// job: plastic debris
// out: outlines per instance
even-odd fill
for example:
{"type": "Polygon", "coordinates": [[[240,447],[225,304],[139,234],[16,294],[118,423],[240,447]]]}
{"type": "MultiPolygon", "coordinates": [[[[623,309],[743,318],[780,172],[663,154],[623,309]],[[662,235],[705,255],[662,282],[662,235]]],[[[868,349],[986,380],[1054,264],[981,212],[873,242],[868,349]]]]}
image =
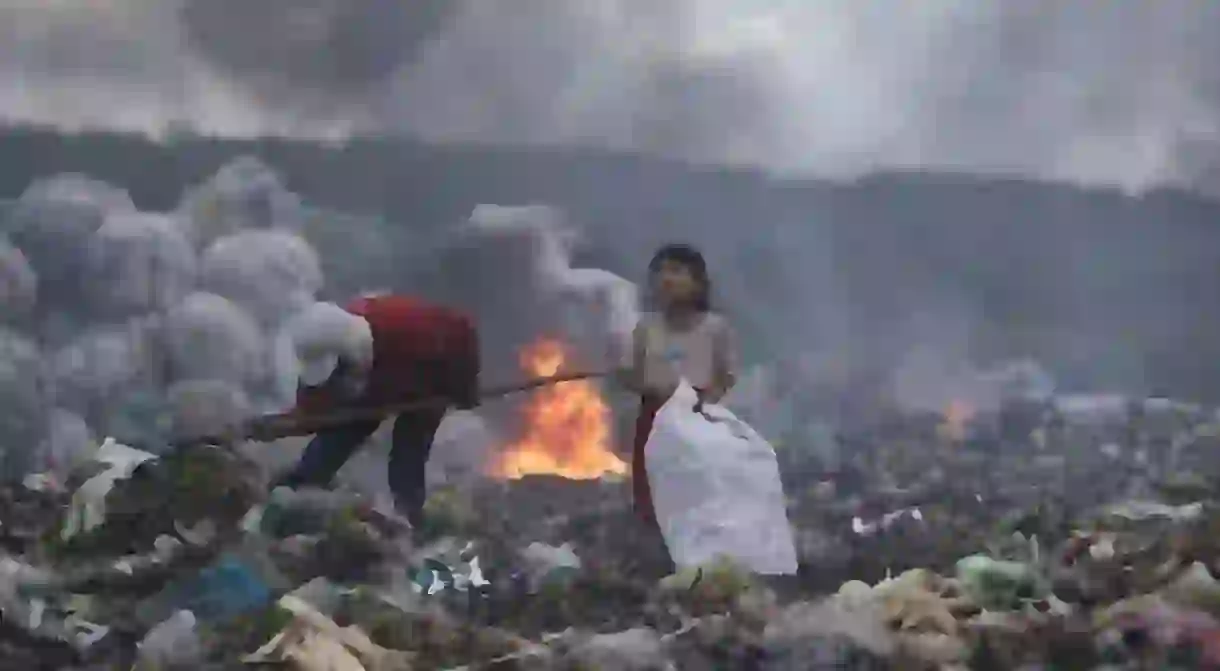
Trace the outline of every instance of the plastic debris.
{"type": "Polygon", "coordinates": [[[146,462],[157,459],[155,455],[120,444],[109,437],[99,448],[95,457],[96,461],[107,466],[105,470],[86,481],[73,493],[70,512],[61,532],[61,537],[66,540],[84,532],[90,531],[104,522],[106,515],[106,498],[117,481],[131,477],[137,467],[146,462]]]}
{"type": "Polygon", "coordinates": [[[197,630],[197,620],[190,610],[179,610],[168,619],[152,628],[138,645],[138,657],[132,671],[168,671],[172,669],[196,669],[203,660],[203,645],[197,630]]]}

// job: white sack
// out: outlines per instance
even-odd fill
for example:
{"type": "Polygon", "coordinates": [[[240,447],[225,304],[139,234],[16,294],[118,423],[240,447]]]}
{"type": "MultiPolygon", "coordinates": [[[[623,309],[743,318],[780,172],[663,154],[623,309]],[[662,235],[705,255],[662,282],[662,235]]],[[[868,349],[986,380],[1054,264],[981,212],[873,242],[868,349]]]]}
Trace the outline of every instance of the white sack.
{"type": "Polygon", "coordinates": [[[168,389],[171,435],[180,438],[208,435],[216,435],[237,427],[251,415],[250,401],[243,389],[225,381],[217,380],[189,380],[176,383],[168,389]]]}
{"type": "Polygon", "coordinates": [[[37,277],[31,265],[22,251],[11,244],[7,238],[0,237],[0,321],[8,323],[18,323],[30,314],[37,301],[37,277]]]}
{"type": "Polygon", "coordinates": [[[191,238],[197,245],[207,246],[217,239],[245,230],[274,228],[292,230],[301,228],[304,215],[301,199],[286,188],[277,174],[257,158],[244,156],[227,163],[209,180],[186,193],[179,207],[179,213],[186,220],[191,238]]]}
{"type": "Polygon", "coordinates": [[[57,408],[49,412],[47,434],[40,446],[31,470],[35,472],[48,474],[57,482],[62,483],[77,468],[92,458],[99,446],[90,428],[82,417],[69,411],[57,408]]]}
{"type": "Polygon", "coordinates": [[[148,461],[156,459],[155,455],[117,443],[113,438],[107,438],[97,451],[95,461],[108,467],[104,470],[86,481],[74,492],[68,513],[61,531],[61,538],[67,540],[81,533],[89,531],[104,523],[106,515],[106,497],[118,481],[130,478],[138,466],[148,461]]]}
{"type": "Polygon", "coordinates": [[[213,379],[244,383],[259,380],[265,375],[264,359],[268,345],[257,323],[249,313],[225,297],[205,292],[197,292],[190,295],[168,312],[165,319],[165,344],[173,377],[177,379],[213,379]]]}
{"type": "Polygon", "coordinates": [[[760,574],[796,574],[797,558],[774,449],[750,427],[723,406],[705,405],[706,416],[692,412],[698,394],[685,380],[659,412],[644,451],[654,509],[671,556],[678,569],[703,565],[719,557],[726,557],[760,574]]]}
{"type": "Polygon", "coordinates": [[[41,352],[37,344],[15,332],[0,327],[0,408],[4,408],[0,415],[0,464],[18,474],[27,469],[39,441],[45,433],[47,402],[44,367],[41,352]]]}
{"type": "Polygon", "coordinates": [[[125,317],[163,310],[177,303],[193,289],[197,271],[197,259],[193,248],[173,218],[164,214],[128,212],[108,214],[104,223],[91,237],[88,251],[87,290],[93,310],[108,317],[125,317]]]}
{"type": "Polygon", "coordinates": [[[129,195],[121,189],[82,175],[64,174],[37,180],[26,189],[11,209],[8,230],[13,243],[22,250],[39,277],[44,298],[55,300],[76,300],[84,277],[81,271],[86,263],[90,236],[101,227],[106,216],[113,212],[132,212],[136,209],[129,195]]]}
{"type": "Polygon", "coordinates": [[[120,326],[97,327],[84,332],[76,339],[55,353],[50,364],[54,394],[65,407],[78,411],[84,410],[96,403],[112,400],[125,393],[139,381],[155,372],[153,367],[160,363],[159,334],[156,323],[149,320],[137,319],[120,326]]]}
{"type": "Polygon", "coordinates": [[[288,316],[313,303],[324,281],[318,254],[306,240],[290,232],[270,230],[252,230],[237,233],[217,240],[205,252],[202,259],[202,281],[205,289],[228,298],[247,309],[260,324],[269,327],[279,326],[288,316]]]}

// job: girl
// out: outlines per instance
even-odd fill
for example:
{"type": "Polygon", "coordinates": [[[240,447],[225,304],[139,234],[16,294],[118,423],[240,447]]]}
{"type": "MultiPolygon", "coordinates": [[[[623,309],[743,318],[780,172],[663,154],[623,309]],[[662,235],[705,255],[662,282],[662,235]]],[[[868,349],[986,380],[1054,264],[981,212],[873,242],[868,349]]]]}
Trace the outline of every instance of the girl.
{"type": "Polygon", "coordinates": [[[649,287],[653,311],[644,313],[633,334],[632,361],[621,373],[622,383],[642,397],[635,428],[632,473],[634,503],[637,514],[646,522],[655,522],[643,452],[656,414],[684,378],[699,392],[699,400],[694,410],[700,412],[704,402],[717,403],[733,385],[735,364],[733,333],[726,320],[711,309],[710,296],[711,286],[704,257],[689,245],[671,244],[658,250],[649,264],[649,287]]]}

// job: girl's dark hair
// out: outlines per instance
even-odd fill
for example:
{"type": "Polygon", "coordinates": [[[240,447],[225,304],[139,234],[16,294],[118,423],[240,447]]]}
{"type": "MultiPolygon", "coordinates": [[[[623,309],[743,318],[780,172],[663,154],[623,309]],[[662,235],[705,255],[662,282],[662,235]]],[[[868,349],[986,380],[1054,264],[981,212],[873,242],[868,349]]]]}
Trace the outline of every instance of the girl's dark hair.
{"type": "Polygon", "coordinates": [[[655,275],[665,263],[676,263],[685,267],[700,286],[701,290],[694,300],[694,307],[701,312],[707,312],[711,310],[711,283],[708,273],[706,261],[701,253],[693,246],[675,243],[666,245],[657,250],[650,262],[648,268],[650,276],[655,275]]]}

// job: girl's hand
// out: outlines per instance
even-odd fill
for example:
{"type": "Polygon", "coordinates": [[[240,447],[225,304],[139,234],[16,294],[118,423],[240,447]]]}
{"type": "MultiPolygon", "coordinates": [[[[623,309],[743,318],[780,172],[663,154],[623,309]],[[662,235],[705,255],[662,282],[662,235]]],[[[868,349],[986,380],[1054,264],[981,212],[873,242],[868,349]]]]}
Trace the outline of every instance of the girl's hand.
{"type": "Polygon", "coordinates": [[[693,409],[694,413],[706,415],[704,407],[706,403],[716,403],[716,395],[708,390],[700,389],[695,389],[697,395],[697,399],[693,409]]]}

